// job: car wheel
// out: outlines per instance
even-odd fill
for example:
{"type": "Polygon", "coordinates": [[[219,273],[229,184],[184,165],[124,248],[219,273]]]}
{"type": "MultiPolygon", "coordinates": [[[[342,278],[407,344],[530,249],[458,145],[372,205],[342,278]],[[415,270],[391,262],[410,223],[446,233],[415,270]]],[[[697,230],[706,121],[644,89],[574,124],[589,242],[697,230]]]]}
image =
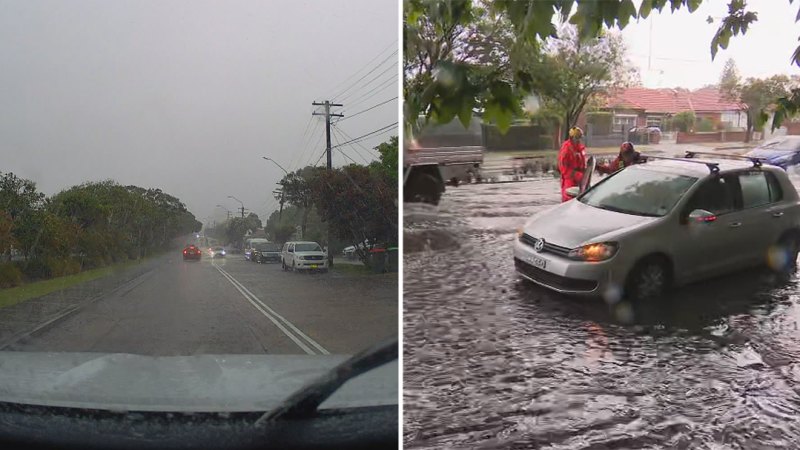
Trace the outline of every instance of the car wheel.
{"type": "Polygon", "coordinates": [[[778,243],[778,247],[785,258],[785,260],[781,257],[778,264],[771,264],[771,267],[781,273],[792,273],[797,267],[797,263],[798,253],[800,253],[800,236],[795,233],[790,233],[782,236],[778,243]]]}
{"type": "Polygon", "coordinates": [[[657,299],[665,293],[670,283],[670,274],[667,262],[660,258],[655,257],[645,259],[638,264],[629,275],[626,291],[630,300],[647,301],[657,299]]]}

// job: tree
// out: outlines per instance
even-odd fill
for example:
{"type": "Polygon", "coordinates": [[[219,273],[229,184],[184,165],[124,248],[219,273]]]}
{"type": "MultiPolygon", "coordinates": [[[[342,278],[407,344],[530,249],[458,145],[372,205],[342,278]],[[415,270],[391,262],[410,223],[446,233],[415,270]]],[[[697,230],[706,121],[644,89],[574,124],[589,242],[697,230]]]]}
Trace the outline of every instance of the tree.
{"type": "Polygon", "coordinates": [[[694,126],[696,121],[696,117],[694,111],[683,111],[674,115],[671,120],[671,124],[675,129],[679,131],[686,132],[693,131],[694,126]]]}
{"type": "Polygon", "coordinates": [[[301,232],[305,237],[309,215],[314,202],[314,196],[312,190],[312,184],[316,176],[324,169],[309,166],[286,175],[281,181],[283,188],[285,202],[302,209],[303,214],[301,222],[301,232]]]}
{"type": "Polygon", "coordinates": [[[515,87],[510,54],[535,51],[536,46],[524,41],[516,41],[507,21],[503,20],[501,13],[472,0],[404,0],[403,50],[404,64],[404,112],[407,134],[415,134],[424,123],[417,121],[420,116],[438,123],[448,123],[457,117],[466,129],[475,111],[480,110],[486,122],[495,122],[502,132],[510,126],[513,116],[520,113],[521,94],[515,87]]]}
{"type": "Polygon", "coordinates": [[[731,57],[726,62],[720,77],[718,88],[726,100],[731,101],[739,101],[740,95],[740,77],[735,62],[731,57]]]}
{"type": "Polygon", "coordinates": [[[320,173],[313,184],[316,203],[323,219],[330,224],[334,237],[356,246],[359,256],[363,262],[367,263],[366,255],[358,245],[365,241],[393,244],[397,243],[398,220],[397,197],[397,185],[388,183],[383,178],[375,176],[367,167],[356,165],[352,165],[320,173]]]}
{"type": "Polygon", "coordinates": [[[386,179],[388,183],[397,184],[398,178],[398,166],[399,162],[398,145],[398,136],[392,136],[389,141],[380,144],[373,148],[380,153],[380,161],[371,163],[370,167],[377,175],[386,179]]]}
{"type": "Polygon", "coordinates": [[[557,38],[547,38],[544,52],[538,60],[534,60],[521,69],[520,76],[523,88],[527,91],[535,91],[540,97],[544,104],[561,115],[564,137],[569,129],[576,124],[579,115],[590,100],[613,89],[628,86],[635,77],[635,69],[626,69],[633,66],[625,63],[625,44],[620,34],[605,33],[596,38],[580,40],[576,26],[564,25],[559,30],[557,38]]]}
{"type": "Polygon", "coordinates": [[[777,75],[764,79],[748,78],[739,88],[741,102],[747,104],[747,139],[749,139],[753,130],[761,130],[767,119],[766,109],[776,104],[775,103],[776,99],[790,95],[790,86],[791,80],[786,75],[777,75]]]}
{"type": "MultiPolygon", "coordinates": [[[[533,45],[555,35],[555,18],[575,25],[582,40],[598,37],[606,27],[624,29],[632,19],[648,17],[654,10],[660,13],[668,5],[671,12],[685,9],[693,14],[703,0],[641,0],[638,10],[632,0],[493,0],[486,9],[487,13],[505,17],[511,22],[514,39],[533,45]]],[[[427,106],[433,104],[446,105],[448,111],[457,111],[463,123],[463,114],[475,104],[476,97],[497,82],[505,82],[504,88],[493,91],[493,116],[506,116],[515,113],[515,87],[502,78],[502,71],[488,71],[482,80],[483,84],[462,82],[466,78],[462,71],[447,79],[455,81],[460,89],[442,90],[428,79],[417,84],[407,69],[404,85],[406,128],[415,123],[420,112],[440,123],[448,123],[453,116],[431,114],[427,106]]],[[[416,52],[406,53],[417,45],[416,36],[421,27],[435,37],[427,40],[454,49],[455,37],[480,15],[474,14],[477,9],[471,1],[440,0],[436,1],[416,0],[404,0],[404,55],[406,64],[416,56],[416,52]]],[[[729,0],[728,15],[721,20],[711,41],[710,50],[712,61],[720,48],[726,49],[732,37],[745,34],[758,17],[756,12],[748,10],[745,0],[729,0]]],[[[800,112],[800,88],[792,88],[790,95],[776,99],[773,128],[780,126],[782,120],[800,112]]],[[[791,56],[792,63],[800,66],[800,45],[791,56]]],[[[800,20],[800,13],[795,20],[800,20]]]]}

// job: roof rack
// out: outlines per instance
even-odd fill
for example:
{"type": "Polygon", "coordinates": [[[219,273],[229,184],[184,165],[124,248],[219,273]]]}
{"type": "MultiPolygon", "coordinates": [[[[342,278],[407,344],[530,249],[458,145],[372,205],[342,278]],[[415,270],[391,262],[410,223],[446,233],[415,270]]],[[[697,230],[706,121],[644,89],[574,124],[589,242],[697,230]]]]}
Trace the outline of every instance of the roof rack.
{"type": "Polygon", "coordinates": [[[766,161],[768,158],[761,158],[741,155],[722,153],[712,152],[708,152],[686,151],[685,158],[692,158],[697,155],[712,155],[718,157],[743,160],[747,160],[751,162],[753,166],[757,168],[762,166],[762,160],[766,161]]]}
{"type": "Polygon", "coordinates": [[[718,163],[714,162],[702,161],[693,160],[689,158],[666,157],[660,156],[656,156],[641,154],[640,158],[643,158],[645,163],[649,159],[653,159],[668,160],[685,162],[689,163],[702,164],[708,167],[709,171],[713,174],[719,173],[719,168],[718,163]]]}

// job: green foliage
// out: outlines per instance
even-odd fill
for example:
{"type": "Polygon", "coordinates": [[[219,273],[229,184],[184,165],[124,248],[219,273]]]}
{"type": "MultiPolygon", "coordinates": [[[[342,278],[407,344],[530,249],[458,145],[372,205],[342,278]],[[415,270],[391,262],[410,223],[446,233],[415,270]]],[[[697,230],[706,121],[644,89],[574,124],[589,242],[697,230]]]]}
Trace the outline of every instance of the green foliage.
{"type": "Polygon", "coordinates": [[[734,60],[729,58],[726,62],[722,73],[721,74],[718,87],[726,100],[733,101],[739,101],[740,97],[740,77],[734,60]]]}
{"type": "Polygon", "coordinates": [[[371,163],[370,167],[376,175],[384,178],[389,183],[397,184],[398,180],[398,167],[399,163],[398,142],[398,136],[392,136],[389,141],[382,143],[374,148],[380,153],[380,161],[371,163]]]}
{"type": "Polygon", "coordinates": [[[22,274],[20,270],[16,264],[10,263],[0,263],[0,288],[8,288],[18,286],[22,283],[22,274]]]}
{"type": "MultiPolygon", "coordinates": [[[[398,228],[397,185],[388,183],[382,178],[374,176],[365,166],[351,165],[342,168],[320,173],[314,181],[314,190],[316,202],[322,219],[330,224],[332,237],[354,245],[368,239],[373,242],[396,244],[398,240],[398,228]]],[[[360,254],[362,261],[366,262],[366,255],[360,254]]]]}
{"type": "MultiPolygon", "coordinates": [[[[493,0],[486,9],[481,7],[484,2],[463,0],[404,0],[404,105],[407,133],[420,114],[435,120],[454,116],[467,117],[470,110],[480,104],[487,87],[498,81],[509,85],[507,92],[517,93],[521,91],[514,60],[531,60],[531,58],[519,58],[519,54],[533,54],[543,41],[556,35],[555,22],[566,21],[576,26],[580,41],[592,39],[605,33],[606,28],[624,29],[633,19],[646,18],[654,11],[661,13],[668,6],[671,13],[682,9],[695,12],[703,0],[642,0],[637,11],[634,0],[493,0]],[[464,81],[451,91],[440,92],[432,74],[440,61],[450,61],[459,66],[464,73],[455,77],[464,81]],[[436,115],[431,114],[430,104],[440,101],[436,115]],[[488,43],[482,46],[474,46],[475,41],[488,43]]],[[[728,13],[720,22],[710,44],[712,61],[720,48],[727,48],[731,37],[745,34],[758,17],[756,12],[748,10],[746,0],[729,0],[728,13]]],[[[784,119],[800,113],[800,94],[794,92],[771,101],[775,106],[773,128],[779,127],[784,119]]],[[[507,116],[517,112],[508,110],[515,105],[514,99],[506,96],[503,103],[493,102],[490,115],[498,121],[498,125],[505,125],[507,116]]],[[[800,45],[789,58],[793,64],[800,66],[800,45]]],[[[769,114],[763,109],[750,114],[763,120],[769,114]]],[[[707,22],[714,23],[710,16],[707,22]]]]}
{"type": "MultiPolygon", "coordinates": [[[[762,131],[767,115],[766,111],[777,104],[779,111],[780,109],[781,101],[776,99],[789,97],[792,83],[791,79],[784,75],[775,75],[771,77],[762,79],[752,78],[748,78],[739,88],[741,98],[741,102],[745,103],[748,107],[748,130],[754,129],[758,131],[762,131]]],[[[780,123],[787,110],[784,109],[781,113],[776,112],[776,122],[780,123]]],[[[782,105],[790,106],[791,101],[782,105]]]]}
{"type": "Polygon", "coordinates": [[[715,130],[714,122],[707,118],[701,118],[696,122],[695,129],[696,132],[710,132],[715,130]]]}
{"type": "Polygon", "coordinates": [[[8,208],[0,214],[0,255],[7,255],[12,247],[19,249],[26,259],[21,265],[23,273],[30,278],[43,278],[73,274],[85,267],[101,266],[138,257],[167,247],[175,237],[199,230],[201,225],[178,199],[158,189],[146,189],[134,186],[121,186],[112,181],[85,183],[65,190],[50,198],[36,191],[34,183],[9,173],[0,176],[0,200],[8,208]]]}
{"type": "Polygon", "coordinates": [[[696,117],[693,111],[684,111],[676,114],[672,117],[671,121],[671,125],[678,131],[686,132],[690,131],[695,127],[696,117]]]}

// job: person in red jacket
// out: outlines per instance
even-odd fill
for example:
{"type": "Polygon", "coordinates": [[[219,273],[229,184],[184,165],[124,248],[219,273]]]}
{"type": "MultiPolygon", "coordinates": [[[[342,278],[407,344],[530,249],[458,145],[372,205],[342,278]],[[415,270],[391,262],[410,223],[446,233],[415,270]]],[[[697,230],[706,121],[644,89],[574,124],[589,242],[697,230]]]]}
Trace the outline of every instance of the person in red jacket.
{"type": "Polygon", "coordinates": [[[579,127],[574,127],[569,130],[569,137],[562,145],[558,155],[558,166],[561,177],[561,185],[562,203],[571,199],[566,193],[567,188],[574,186],[580,186],[580,183],[586,169],[586,165],[585,146],[580,142],[583,136],[583,132],[579,127]]]}
{"type": "Polygon", "coordinates": [[[640,153],[635,151],[633,144],[629,142],[625,142],[621,145],[618,157],[610,163],[606,164],[598,164],[596,168],[598,172],[605,174],[609,174],[628,166],[642,162],[640,153]]]}

